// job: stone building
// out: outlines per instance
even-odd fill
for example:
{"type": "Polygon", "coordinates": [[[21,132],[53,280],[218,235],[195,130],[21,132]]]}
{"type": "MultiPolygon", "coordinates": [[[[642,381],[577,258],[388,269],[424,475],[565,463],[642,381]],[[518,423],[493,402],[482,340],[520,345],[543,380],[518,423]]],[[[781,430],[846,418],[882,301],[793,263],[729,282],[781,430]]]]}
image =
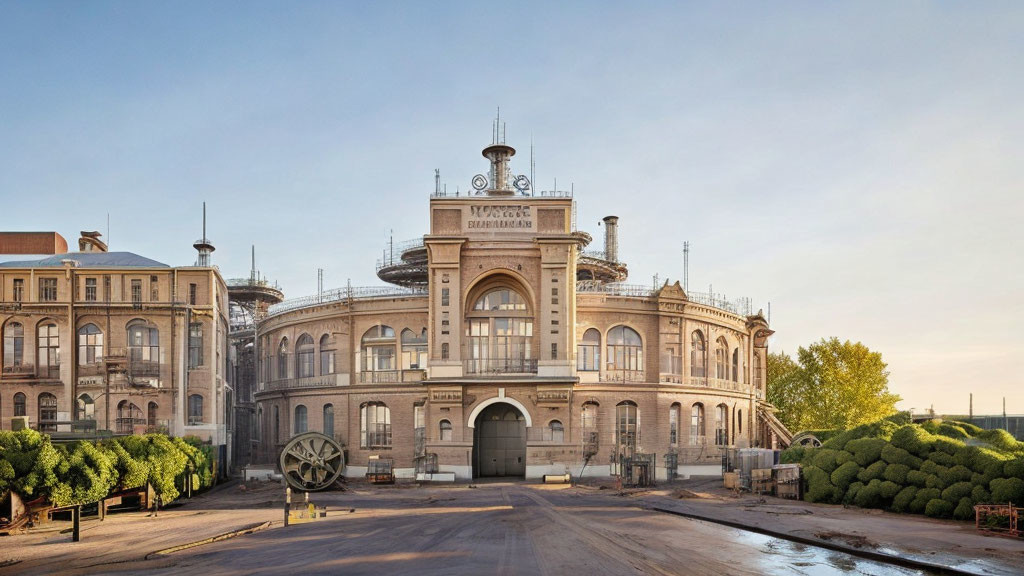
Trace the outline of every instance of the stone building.
{"type": "Polygon", "coordinates": [[[13,418],[26,416],[30,427],[50,433],[88,433],[99,429],[124,434],[160,431],[180,436],[196,435],[221,447],[221,462],[228,463],[228,408],[233,402],[227,378],[228,294],[224,280],[208,260],[213,248],[205,238],[195,244],[200,256],[195,266],[174,267],[128,252],[109,252],[97,233],[83,232],[77,252],[66,252],[67,243],[57,234],[0,233],[0,275],[0,366],[0,428],[11,429],[13,418]],[[27,247],[48,252],[14,255],[27,247]]]}
{"type": "Polygon", "coordinates": [[[627,268],[618,258],[617,217],[605,217],[605,251],[587,252],[592,236],[575,228],[574,200],[569,192],[533,192],[528,178],[512,174],[508,164],[516,150],[497,140],[483,151],[491,170],[473,178],[474,194],[450,196],[437,189],[429,201],[430,231],[420,239],[393,248],[378,266],[378,276],[394,288],[347,288],[274,304],[254,327],[256,460],[271,462],[290,437],[306,431],[320,431],[335,438],[347,451],[346,476],[364,475],[369,458],[391,458],[399,477],[422,472],[452,472],[459,478],[486,476],[537,477],[544,474],[616,475],[630,459],[648,458],[660,476],[720,473],[722,451],[729,447],[774,446],[788,435],[765,401],[765,360],[770,330],[764,316],[709,294],[688,293],[677,283],[654,287],[626,286],[627,268]]]}

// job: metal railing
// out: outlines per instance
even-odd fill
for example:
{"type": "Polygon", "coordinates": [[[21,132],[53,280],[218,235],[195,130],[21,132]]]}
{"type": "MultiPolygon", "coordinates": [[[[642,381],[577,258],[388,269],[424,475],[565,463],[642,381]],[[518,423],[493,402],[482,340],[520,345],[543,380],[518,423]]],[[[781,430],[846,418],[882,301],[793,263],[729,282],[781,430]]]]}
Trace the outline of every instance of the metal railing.
{"type": "Polygon", "coordinates": [[[416,288],[406,288],[394,286],[382,286],[378,287],[348,287],[329,290],[320,294],[287,300],[269,307],[268,312],[268,317],[285,312],[327,303],[370,298],[427,295],[427,290],[416,288]]]}
{"type": "Polygon", "coordinates": [[[532,374],[536,373],[538,364],[536,359],[522,358],[504,358],[500,359],[473,359],[465,361],[465,370],[467,374],[482,375],[523,374],[532,374]]]}
{"type": "MultiPolygon", "coordinates": [[[[619,283],[610,283],[593,280],[581,280],[576,283],[577,293],[599,293],[620,296],[653,297],[658,290],[650,286],[619,283]]],[[[740,298],[731,300],[722,295],[715,293],[690,291],[686,293],[688,301],[733,313],[738,315],[747,316],[751,314],[752,306],[750,298],[740,298]]],[[[603,253],[586,252],[582,255],[597,258],[596,254],[600,254],[603,259],[603,253]]]]}
{"type": "Polygon", "coordinates": [[[645,382],[645,373],[641,370],[615,370],[603,372],[600,378],[602,382],[645,382]]]}
{"type": "MultiPolygon", "coordinates": [[[[522,195],[517,193],[513,196],[497,196],[494,198],[504,199],[517,198],[515,199],[535,197],[573,198],[573,191],[555,190],[553,191],[540,191],[532,192],[528,195],[522,195]]],[[[435,191],[430,194],[430,198],[446,198],[486,196],[486,192],[457,192],[453,193],[444,191],[438,192],[435,191]]]]}
{"type": "Polygon", "coordinates": [[[607,260],[605,251],[583,251],[579,256],[584,257],[591,258],[601,260],[607,260]]]}
{"type": "Polygon", "coordinates": [[[229,287],[253,287],[268,288],[280,291],[281,290],[280,285],[276,282],[271,282],[265,279],[247,278],[231,278],[229,279],[225,279],[225,284],[229,287]]]}
{"type": "Polygon", "coordinates": [[[690,386],[719,389],[720,390],[737,391],[747,393],[751,390],[748,384],[736,381],[714,378],[710,378],[702,376],[690,376],[687,381],[690,386]]]}
{"type": "Polygon", "coordinates": [[[337,374],[326,374],[326,375],[298,378],[288,378],[272,380],[267,383],[265,389],[270,390],[279,390],[295,388],[309,388],[332,387],[337,385],[337,374]]]}
{"type": "Polygon", "coordinates": [[[583,280],[577,282],[577,293],[600,293],[619,296],[628,296],[649,297],[653,295],[654,291],[650,286],[618,283],[609,283],[591,280],[583,280]]]}
{"type": "Polygon", "coordinates": [[[401,381],[401,371],[397,370],[379,370],[375,371],[364,371],[360,372],[360,383],[396,383],[401,381]]]}

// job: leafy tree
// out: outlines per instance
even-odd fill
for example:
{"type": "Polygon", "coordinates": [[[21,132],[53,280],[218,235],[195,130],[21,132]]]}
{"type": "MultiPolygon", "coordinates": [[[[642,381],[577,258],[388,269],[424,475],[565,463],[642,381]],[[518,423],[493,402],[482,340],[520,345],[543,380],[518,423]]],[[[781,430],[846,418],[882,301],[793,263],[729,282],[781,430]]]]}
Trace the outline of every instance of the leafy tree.
{"type": "Polygon", "coordinates": [[[786,354],[769,354],[767,362],[768,398],[777,408],[780,420],[792,430],[849,428],[881,419],[896,412],[895,405],[901,398],[888,390],[888,371],[880,353],[872,351],[860,343],[843,342],[834,337],[799,348],[796,362],[786,354]]]}

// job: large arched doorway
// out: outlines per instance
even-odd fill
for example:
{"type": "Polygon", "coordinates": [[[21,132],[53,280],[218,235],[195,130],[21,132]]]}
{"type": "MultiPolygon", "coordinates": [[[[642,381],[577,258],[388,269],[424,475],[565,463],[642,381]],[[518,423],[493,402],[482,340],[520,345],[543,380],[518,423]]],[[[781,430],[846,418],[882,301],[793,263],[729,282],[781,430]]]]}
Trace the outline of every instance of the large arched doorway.
{"type": "Polygon", "coordinates": [[[486,407],[475,420],[473,454],[473,477],[524,477],[526,464],[526,419],[518,409],[509,403],[499,402],[486,407]]]}

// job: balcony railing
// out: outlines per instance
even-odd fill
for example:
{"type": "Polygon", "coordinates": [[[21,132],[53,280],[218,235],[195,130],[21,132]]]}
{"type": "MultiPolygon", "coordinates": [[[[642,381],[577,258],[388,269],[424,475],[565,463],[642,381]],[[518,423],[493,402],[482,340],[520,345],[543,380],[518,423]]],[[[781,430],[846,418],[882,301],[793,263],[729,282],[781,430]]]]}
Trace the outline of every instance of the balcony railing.
{"type": "Polygon", "coordinates": [[[606,382],[645,382],[645,377],[644,372],[631,370],[624,371],[618,370],[620,371],[607,371],[602,374],[601,381],[606,382]]]}
{"type": "Polygon", "coordinates": [[[480,375],[532,374],[537,373],[537,360],[526,358],[505,358],[501,359],[474,359],[465,361],[465,370],[467,374],[480,375]]]}
{"type": "Polygon", "coordinates": [[[120,434],[134,434],[137,427],[144,427],[148,425],[148,421],[144,418],[119,417],[115,419],[116,432],[120,434]]]}
{"type": "Polygon", "coordinates": [[[91,363],[91,364],[78,365],[77,370],[78,376],[100,376],[105,375],[105,368],[103,363],[91,363]]]}
{"type": "Polygon", "coordinates": [[[360,372],[360,383],[396,383],[401,381],[401,371],[397,370],[378,370],[374,371],[366,371],[360,372]]]}
{"type": "Polygon", "coordinates": [[[35,365],[23,363],[13,366],[4,366],[2,369],[3,374],[7,374],[17,376],[21,376],[27,378],[33,377],[35,373],[35,365]]]}
{"type": "Polygon", "coordinates": [[[338,381],[337,374],[328,374],[324,375],[300,378],[289,378],[273,380],[267,383],[266,389],[271,390],[278,390],[296,388],[310,388],[331,387],[336,386],[338,381]]]}
{"type": "Polygon", "coordinates": [[[740,382],[729,380],[713,378],[708,378],[700,376],[692,376],[687,380],[690,386],[710,388],[748,393],[750,388],[747,384],[740,382]]]}

